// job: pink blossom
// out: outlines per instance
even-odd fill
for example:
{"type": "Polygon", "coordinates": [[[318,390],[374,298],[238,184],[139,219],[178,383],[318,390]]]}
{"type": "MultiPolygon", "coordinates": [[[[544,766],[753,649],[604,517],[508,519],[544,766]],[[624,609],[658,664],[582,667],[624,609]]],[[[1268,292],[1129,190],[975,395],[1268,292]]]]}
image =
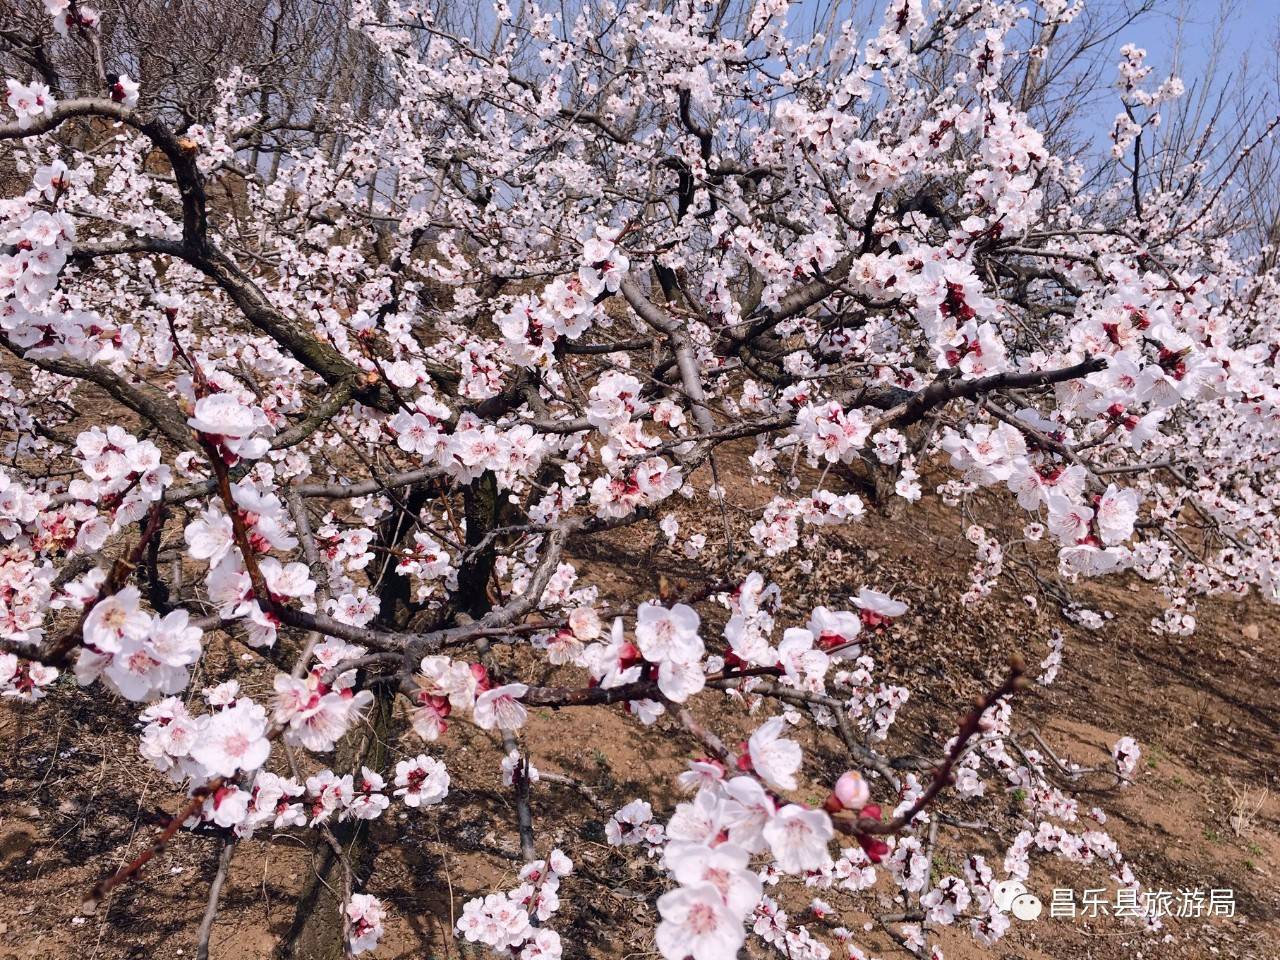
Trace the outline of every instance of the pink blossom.
{"type": "Polygon", "coordinates": [[[664,894],[658,900],[658,909],[662,919],[657,928],[657,947],[667,960],[684,960],[688,957],[698,960],[722,960],[735,955],[746,938],[742,923],[725,904],[719,891],[712,883],[700,883],[695,885],[682,887],[664,894]]]}
{"type": "Polygon", "coordinates": [[[385,917],[385,909],[376,897],[366,894],[352,894],[344,912],[351,926],[348,942],[352,953],[358,954],[375,949],[384,931],[382,923],[385,917]]]}
{"type": "Polygon", "coordinates": [[[216,776],[229,777],[241,770],[252,771],[263,765],[270,752],[270,745],[266,737],[266,713],[261,707],[246,698],[208,718],[191,750],[191,757],[216,776]]]}
{"type": "Polygon", "coordinates": [[[450,779],[444,764],[440,761],[423,754],[412,759],[397,761],[395,782],[397,788],[394,795],[402,797],[407,806],[414,807],[434,805],[442,801],[448,794],[450,779]]]}
{"type": "Polygon", "coordinates": [[[783,872],[796,873],[823,869],[831,863],[828,845],[833,833],[830,818],[822,810],[808,810],[793,803],[783,807],[763,829],[763,835],[778,866],[783,872]]]}
{"type": "Polygon", "coordinates": [[[795,775],[802,758],[802,752],[798,744],[782,737],[786,722],[780,717],[774,717],[762,724],[751,736],[748,742],[748,753],[753,770],[770,785],[781,790],[794,790],[797,786],[795,775]]]}
{"type": "Polygon", "coordinates": [[[516,730],[523,726],[527,717],[527,711],[519,699],[527,693],[528,686],[521,683],[512,683],[486,690],[476,698],[473,716],[474,721],[480,729],[491,730],[495,728],[505,730],[516,730]]]}

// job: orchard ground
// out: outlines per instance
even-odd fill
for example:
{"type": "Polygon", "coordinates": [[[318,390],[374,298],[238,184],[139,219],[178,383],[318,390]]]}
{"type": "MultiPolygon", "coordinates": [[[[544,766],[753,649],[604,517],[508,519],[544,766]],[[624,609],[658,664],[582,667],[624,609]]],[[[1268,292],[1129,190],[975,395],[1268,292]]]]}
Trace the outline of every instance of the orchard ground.
{"type": "MultiPolygon", "coordinates": [[[[1045,902],[1045,916],[1015,925],[991,952],[982,953],[963,929],[934,932],[949,958],[1231,958],[1263,960],[1280,956],[1280,792],[1276,788],[1280,706],[1280,611],[1256,599],[1202,601],[1195,635],[1180,639],[1150,631],[1162,599],[1132,574],[1072,587],[1073,597],[1111,618],[1096,632],[1065,623],[1054,602],[1013,564],[994,595],[972,609],[959,604],[973,557],[960,514],[927,497],[908,512],[872,508],[862,522],[840,528],[827,553],[751,562],[783,587],[799,619],[815,604],[841,605],[864,583],[913,600],[909,613],[863,648],[878,663],[878,680],[908,685],[914,693],[891,732],[887,753],[936,756],[968,702],[995,682],[1011,654],[1021,653],[1037,675],[1054,628],[1066,634],[1062,670],[1052,687],[1035,686],[1015,703],[1016,732],[1035,727],[1059,756],[1084,765],[1107,762],[1110,746],[1122,735],[1134,736],[1144,752],[1135,784],[1117,793],[1079,797],[1082,811],[1097,803],[1109,814],[1106,825],[1147,890],[1229,889],[1236,917],[1172,919],[1155,939],[1114,916],[1071,920],[1047,916],[1052,889],[1110,888],[1104,867],[1081,868],[1034,856],[1029,888],[1045,902]]],[[[181,832],[168,851],[90,916],[80,915],[81,900],[96,880],[143,849],[180,797],[138,754],[132,707],[101,711],[101,689],[79,690],[69,675],[36,707],[5,701],[0,717],[0,958],[99,959],[191,956],[221,841],[212,834],[181,832]]],[[[700,747],[670,715],[646,729],[616,706],[531,711],[526,744],[535,767],[561,777],[534,785],[532,801],[540,855],[559,844],[575,851],[576,870],[559,891],[564,905],[557,919],[568,957],[653,957],[654,899],[669,886],[655,863],[635,848],[609,847],[603,830],[611,814],[633,798],[646,797],[662,820],[676,801],[672,779],[700,747]]],[[[454,958],[475,953],[450,931],[466,899],[514,885],[520,863],[510,791],[497,782],[490,735],[459,721],[446,733],[452,802],[423,811],[400,811],[373,824],[369,892],[383,899],[391,914],[376,958],[454,958]]],[[[233,859],[210,949],[214,960],[269,958],[287,934],[318,857],[304,832],[245,845],[233,859]]],[[[671,554],[661,534],[624,530],[573,544],[569,554],[608,601],[685,594],[730,575],[732,559],[716,548],[693,560],[671,554]]],[[[847,926],[871,957],[908,956],[872,918],[898,909],[884,880],[870,893],[772,888],[792,917],[830,944],[828,926],[847,926]],[[804,918],[811,895],[834,908],[827,923],[804,918]]],[[[728,510],[682,511],[682,527],[700,522],[714,544],[728,522],[738,551],[768,495],[741,482],[743,449],[726,448],[717,457],[728,510]]],[[[272,673],[241,659],[246,648],[226,636],[211,633],[201,671],[220,678],[234,675],[252,696],[268,694],[272,673]]],[[[846,761],[835,735],[808,743],[801,778],[817,804],[846,761]]],[[[941,831],[934,879],[958,870],[964,853],[981,852],[997,865],[1004,853],[970,830],[947,826],[941,831]]],[[[742,711],[717,711],[723,700],[703,698],[693,708],[727,739],[749,734],[753,720],[742,711]]],[[[514,646],[499,651],[501,661],[554,684],[555,670],[514,646]]],[[[939,809],[964,821],[966,804],[949,797],[939,809]]],[[[720,626],[723,608],[704,602],[703,621],[720,626]]],[[[1019,806],[1010,798],[1004,834],[1015,834],[1019,806]]],[[[422,745],[408,733],[392,749],[417,750],[422,745]]],[[[926,492],[944,477],[925,476],[926,492]]]]}

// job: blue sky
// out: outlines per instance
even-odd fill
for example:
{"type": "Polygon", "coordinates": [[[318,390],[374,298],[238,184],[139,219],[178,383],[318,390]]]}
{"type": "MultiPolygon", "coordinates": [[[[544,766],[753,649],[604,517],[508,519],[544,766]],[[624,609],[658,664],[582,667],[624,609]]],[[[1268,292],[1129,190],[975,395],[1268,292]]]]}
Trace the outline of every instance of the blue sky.
{"type": "MultiPolygon", "coordinates": [[[[1197,128],[1212,119],[1215,92],[1227,84],[1237,85],[1246,92],[1255,124],[1280,113],[1280,73],[1277,69],[1277,46],[1280,41],[1280,0],[1156,0],[1155,8],[1118,33],[1098,63],[1108,69],[1118,60],[1117,50],[1128,41],[1148,50],[1148,63],[1154,67],[1153,82],[1171,74],[1179,75],[1188,89],[1184,105],[1200,118],[1197,128]]],[[[1099,112],[1095,145],[1105,145],[1105,136],[1114,112],[1109,101],[1099,112]]],[[[1236,95],[1227,99],[1229,114],[1244,105],[1247,101],[1236,95]]],[[[1095,10],[1118,0],[1094,0],[1095,10]]]]}
{"type": "Polygon", "coordinates": [[[1280,0],[1236,0],[1225,4],[1217,0],[1157,0],[1156,9],[1147,14],[1126,33],[1132,41],[1148,49],[1152,62],[1168,68],[1172,65],[1170,55],[1180,38],[1185,59],[1181,67],[1182,76],[1189,81],[1204,67],[1221,15],[1225,12],[1222,46],[1224,61],[1239,62],[1246,59],[1260,67],[1270,55],[1280,21],[1280,0]],[[1178,23],[1180,18],[1184,21],[1180,31],[1178,23]]]}
{"type": "MultiPolygon", "coordinates": [[[[1120,46],[1129,41],[1145,48],[1157,74],[1179,73],[1190,89],[1213,63],[1213,49],[1217,49],[1221,78],[1238,71],[1240,63],[1247,60],[1258,82],[1268,82],[1274,94],[1277,80],[1274,61],[1280,23],[1280,0],[1153,0],[1153,8],[1119,31],[1109,42],[1090,52],[1098,69],[1115,67],[1120,46]]],[[[788,12],[791,35],[801,37],[825,20],[831,0],[796,0],[788,12]]],[[[850,15],[864,36],[879,29],[886,0],[840,0],[840,19],[850,15]]],[[[1141,7],[1144,0],[1085,0],[1085,14],[1066,30],[1077,33],[1087,19],[1118,20],[1121,12],[1141,7]]],[[[1037,19],[1043,16],[1035,0],[1025,0],[1024,4],[1037,19]]],[[[924,7],[931,12],[931,0],[925,0],[924,7]]],[[[959,0],[942,0],[953,4],[959,0]]]]}

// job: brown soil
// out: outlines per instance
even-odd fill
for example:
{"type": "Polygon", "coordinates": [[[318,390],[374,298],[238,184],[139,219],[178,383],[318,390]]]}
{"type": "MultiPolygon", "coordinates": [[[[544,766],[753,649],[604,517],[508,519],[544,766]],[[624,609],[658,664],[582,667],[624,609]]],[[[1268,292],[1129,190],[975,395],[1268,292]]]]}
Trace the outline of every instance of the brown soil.
{"type": "MultiPolygon", "coordinates": [[[[1010,653],[1021,652],[1036,670],[1054,627],[1067,634],[1063,668],[1055,686],[1031,690],[1016,707],[1018,731],[1034,725],[1057,754],[1086,765],[1103,759],[1120,735],[1133,735],[1144,751],[1135,785],[1095,799],[1138,876],[1150,889],[1229,888],[1235,892],[1236,918],[1173,920],[1155,940],[1114,918],[1019,922],[993,950],[983,954],[967,935],[948,930],[939,939],[950,958],[1274,958],[1280,955],[1280,808],[1274,788],[1280,708],[1280,615],[1255,599],[1201,603],[1198,632],[1187,640],[1157,636],[1147,627],[1161,599],[1138,579],[1118,578],[1077,588],[1076,596],[1113,618],[1097,633],[1066,625],[1046,597],[1034,612],[1021,598],[1035,587],[1012,570],[994,596],[972,610],[958,604],[973,557],[956,513],[928,500],[896,517],[873,512],[802,574],[795,562],[751,562],[782,585],[797,619],[817,602],[840,608],[865,583],[912,601],[911,612],[868,646],[883,680],[909,685],[913,694],[889,740],[890,752],[936,756],[968,701],[997,681],[1010,653]],[[1233,804],[1270,790],[1255,816],[1232,825],[1233,804]]],[[[5,703],[0,719],[0,958],[91,959],[191,956],[220,842],[216,836],[182,832],[168,851],[88,918],[79,917],[81,901],[93,882],[142,849],[180,794],[137,756],[131,709],[104,709],[98,688],[85,692],[65,678],[51,698],[33,708],[5,703]]],[[[645,856],[607,846],[603,827],[610,813],[636,796],[649,799],[663,818],[676,800],[671,779],[699,747],[670,716],[645,729],[618,708],[533,711],[525,738],[536,767],[571,778],[578,786],[542,782],[534,787],[533,806],[539,851],[560,845],[579,868],[560,890],[564,906],[554,922],[571,958],[653,956],[654,898],[665,888],[662,876],[645,856]]],[[[497,740],[460,722],[429,752],[446,757],[454,786],[446,804],[421,813],[395,805],[371,833],[376,863],[367,890],[383,898],[392,913],[378,959],[468,956],[449,931],[467,898],[514,885],[519,863],[512,799],[497,778],[497,740]]],[[[295,902],[317,863],[309,838],[293,834],[258,837],[236,853],[223,894],[210,954],[217,960],[268,958],[293,921],[295,902]]],[[[673,557],[654,533],[623,531],[573,549],[585,579],[600,584],[606,600],[685,591],[729,573],[728,552],[713,546],[696,562],[673,557]]],[[[895,911],[883,884],[868,894],[773,887],[791,915],[800,919],[810,896],[822,896],[872,956],[905,956],[879,927],[863,930],[876,914],[895,911]]],[[[247,661],[238,642],[213,640],[193,689],[234,674],[249,692],[266,693],[270,675],[247,661]]],[[[1075,868],[1037,855],[1030,885],[1047,903],[1052,887],[1108,887],[1105,867],[1075,868]]],[[[805,757],[812,800],[846,764],[838,740],[815,736],[805,757]]],[[[983,852],[998,865],[1004,852],[970,830],[942,829],[938,874],[954,871],[965,852],[983,852]]],[[[975,806],[950,800],[942,807],[962,820],[979,816],[1001,826],[1007,841],[1018,831],[1015,803],[998,795],[975,806]]],[[[728,522],[740,551],[752,516],[769,495],[731,479],[728,522]]],[[[727,741],[736,742],[755,722],[707,696],[696,712],[727,741]]],[[[499,660],[539,679],[566,682],[516,648],[500,648],[499,660]]],[[[709,544],[721,542],[722,519],[704,508],[709,544]]],[[[393,756],[423,748],[408,734],[392,745],[393,756]]],[[[704,619],[718,626],[724,611],[704,604],[704,619]]],[[[722,481],[737,465],[721,459],[722,481]]]]}

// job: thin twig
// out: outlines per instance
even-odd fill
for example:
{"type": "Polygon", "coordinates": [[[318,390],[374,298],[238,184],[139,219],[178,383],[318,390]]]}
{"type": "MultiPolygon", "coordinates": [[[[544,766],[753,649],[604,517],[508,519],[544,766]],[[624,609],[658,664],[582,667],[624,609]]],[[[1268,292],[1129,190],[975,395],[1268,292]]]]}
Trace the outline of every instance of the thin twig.
{"type": "Polygon", "coordinates": [[[228,872],[228,868],[237,845],[233,839],[226,839],[219,854],[217,870],[210,887],[207,903],[197,935],[196,960],[208,960],[210,939],[219,904],[219,897],[228,872]]]}

